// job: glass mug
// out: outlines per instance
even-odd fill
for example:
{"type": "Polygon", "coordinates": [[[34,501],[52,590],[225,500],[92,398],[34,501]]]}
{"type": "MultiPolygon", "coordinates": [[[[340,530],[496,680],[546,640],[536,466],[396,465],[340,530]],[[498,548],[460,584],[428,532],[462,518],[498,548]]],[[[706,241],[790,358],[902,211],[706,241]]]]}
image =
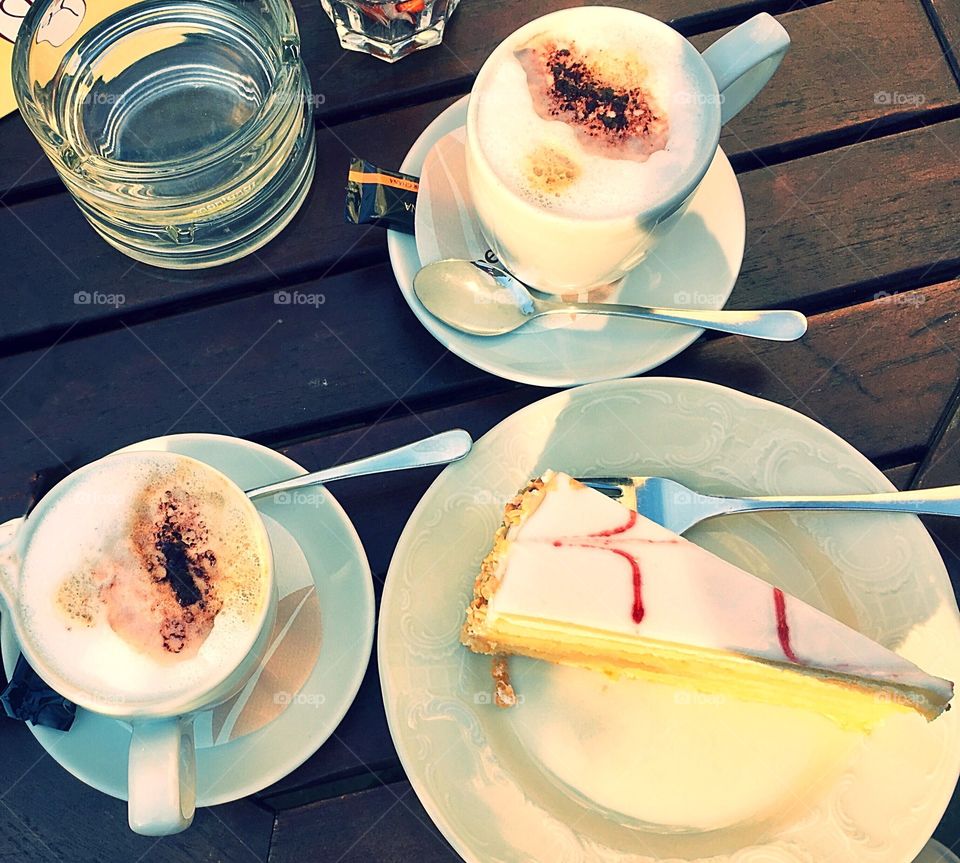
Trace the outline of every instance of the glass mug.
{"type": "Polygon", "coordinates": [[[314,133],[308,77],[301,59],[296,19],[288,0],[36,0],[24,19],[13,52],[13,84],[21,114],[90,224],[107,242],[134,259],[158,266],[182,269],[212,266],[245,256],[271,239],[288,223],[306,196],[315,166],[314,133]]]}
{"type": "MultiPolygon", "coordinates": [[[[276,616],[277,598],[271,549],[266,527],[247,495],[222,473],[202,462],[173,452],[115,452],[72,473],[56,485],[16,527],[13,534],[0,549],[0,596],[10,616],[22,654],[42,679],[57,692],[86,710],[118,719],[132,727],[128,768],[128,814],[131,830],[144,835],[160,836],[180,832],[192,824],[196,795],[196,758],[193,723],[197,713],[222,703],[241,690],[259,668],[268,647],[276,616]],[[185,466],[224,495],[229,505],[242,515],[243,538],[257,552],[258,604],[238,632],[230,631],[226,643],[222,637],[214,672],[200,675],[188,685],[172,687],[164,694],[149,697],[140,692],[121,692],[122,684],[93,686],[85,668],[68,668],[61,655],[57,665],[48,650],[65,624],[55,616],[56,632],[46,627],[51,618],[38,616],[23,599],[32,562],[50,553],[64,554],[59,545],[54,550],[45,531],[37,544],[32,542],[56,506],[63,503],[98,511],[107,501],[90,499],[93,493],[79,485],[98,470],[134,472],[147,460],[153,465],[185,466]]],[[[108,659],[97,665],[96,675],[109,677],[108,659]]]]}
{"type": "Polygon", "coordinates": [[[789,35],[773,17],[763,12],[721,37],[701,55],[683,36],[658,20],[626,8],[589,6],[565,9],[534,20],[513,33],[495,49],[482,67],[471,91],[467,120],[466,164],[471,197],[485,237],[508,270],[528,284],[548,293],[582,292],[615,283],[636,266],[681,217],[716,155],[721,127],[755,97],[775,72],[789,46],[789,35]],[[478,117],[489,81],[510,53],[549,27],[558,26],[575,35],[583,24],[608,27],[610,33],[619,34],[628,29],[647,31],[672,49],[696,90],[670,95],[672,99],[694,100],[702,109],[693,157],[677,181],[666,184],[644,206],[627,214],[591,213],[590,218],[558,212],[536,205],[507,185],[486,156],[478,117]]]}

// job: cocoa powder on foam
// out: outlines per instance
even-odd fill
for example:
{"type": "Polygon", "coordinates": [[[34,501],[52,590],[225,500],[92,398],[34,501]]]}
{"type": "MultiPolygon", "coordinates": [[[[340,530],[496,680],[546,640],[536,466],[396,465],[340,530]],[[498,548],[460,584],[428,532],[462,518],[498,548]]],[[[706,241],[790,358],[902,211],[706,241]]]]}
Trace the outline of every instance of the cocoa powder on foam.
{"type": "Polygon", "coordinates": [[[646,70],[629,56],[617,56],[598,51],[582,51],[574,39],[561,43],[551,37],[539,37],[515,52],[515,56],[525,71],[534,108],[543,119],[560,119],[575,129],[584,147],[603,156],[644,161],[653,153],[664,148],[668,141],[669,124],[667,114],[646,87],[646,70]]]}
{"type": "Polygon", "coordinates": [[[109,626],[131,646],[159,660],[193,657],[208,636],[223,605],[223,591],[227,577],[218,567],[217,541],[223,537],[212,538],[204,511],[224,504],[220,495],[189,490],[176,473],[145,488],[131,517],[128,539],[117,556],[108,556],[62,582],[57,601],[70,617],[83,626],[92,626],[99,611],[105,614],[109,626]]]}

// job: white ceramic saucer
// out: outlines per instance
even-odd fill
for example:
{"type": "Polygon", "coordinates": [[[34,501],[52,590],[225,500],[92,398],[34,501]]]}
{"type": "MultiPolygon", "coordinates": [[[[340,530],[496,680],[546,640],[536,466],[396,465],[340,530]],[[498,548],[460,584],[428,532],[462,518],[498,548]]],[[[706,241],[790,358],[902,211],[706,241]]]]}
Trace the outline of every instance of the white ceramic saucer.
{"type": "MultiPolygon", "coordinates": [[[[257,792],[284,777],[311,756],[332,734],[354,699],[369,661],[374,628],[374,599],[371,574],[359,537],[342,508],[326,489],[318,486],[288,496],[285,503],[269,498],[255,501],[268,527],[277,564],[276,578],[283,596],[285,583],[301,581],[305,565],[317,586],[323,638],[318,659],[299,693],[290,693],[286,708],[266,726],[226,743],[197,749],[197,805],[209,806],[228,802],[257,792]]],[[[100,791],[121,799],[127,799],[127,756],[130,728],[119,721],[79,709],[72,729],[65,733],[28,724],[31,731],[48,753],[73,775],[100,791]]],[[[246,489],[307,472],[300,465],[271,449],[238,438],[205,434],[171,435],[139,443],[127,449],[169,450],[197,458],[215,467],[246,489]]],[[[11,675],[20,651],[6,612],[0,622],[0,647],[7,676],[11,675]]],[[[211,720],[203,713],[197,719],[199,739],[211,720]]]]}
{"type": "MultiPolygon", "coordinates": [[[[413,277],[422,265],[415,237],[390,230],[387,244],[394,273],[407,303],[425,328],[444,346],[474,366],[509,380],[541,386],[565,386],[638,374],[662,364],[694,342],[702,330],[644,321],[582,317],[565,328],[546,328],[533,323],[511,334],[491,338],[467,335],[440,322],[426,311],[413,292],[413,277]]],[[[637,304],[722,309],[733,288],[744,256],[745,216],[738,181],[725,155],[720,150],[680,223],[631,274],[612,301],[637,304]]],[[[440,114],[417,139],[400,168],[405,173],[419,176],[429,153],[439,140],[465,124],[467,109],[466,96],[440,114]]]]}
{"type": "MultiPolygon", "coordinates": [[[[815,712],[746,702],[517,658],[511,660],[512,678],[523,703],[506,711],[490,704],[490,659],[467,652],[458,639],[476,574],[502,516],[502,507],[528,479],[551,467],[582,476],[630,474],[669,476],[705,493],[778,495],[893,490],[883,474],[856,450],[819,424],[787,408],[705,382],[653,377],[599,383],[557,393],[517,412],[478,440],[469,456],[444,470],[409,518],[391,563],[381,605],[377,651],[386,715],[404,769],[425,808],[454,848],[470,863],[544,861],[588,863],[904,863],[916,857],[942,816],[960,772],[960,710],[951,710],[930,724],[917,715],[893,717],[868,736],[845,731],[815,712]]],[[[814,605],[934,673],[960,681],[960,616],[946,570],[930,537],[915,516],[877,513],[768,513],[713,519],[688,531],[687,538],[814,605]]]]}

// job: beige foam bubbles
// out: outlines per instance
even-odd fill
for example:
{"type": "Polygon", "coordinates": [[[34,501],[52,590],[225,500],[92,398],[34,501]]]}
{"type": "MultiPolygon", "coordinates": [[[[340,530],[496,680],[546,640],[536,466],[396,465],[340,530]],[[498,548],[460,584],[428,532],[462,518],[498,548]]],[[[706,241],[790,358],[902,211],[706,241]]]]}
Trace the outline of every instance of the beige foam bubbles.
{"type": "Polygon", "coordinates": [[[21,608],[29,639],[53,671],[74,685],[104,700],[139,702],[170,698],[217,682],[243,658],[257,636],[264,605],[269,601],[266,556],[270,553],[237,492],[223,477],[195,462],[168,453],[140,454],[102,459],[44,513],[31,538],[21,583],[21,608]]]}
{"type": "Polygon", "coordinates": [[[486,161],[502,182],[514,193],[538,208],[585,219],[608,218],[635,214],[663,199],[700,167],[708,146],[703,95],[712,86],[695,55],[678,35],[663,31],[660,25],[628,10],[589,7],[568,9],[545,18],[542,28],[508,39],[483,71],[470,99],[476,99],[477,138],[486,161]],[[576,167],[573,171],[530,172],[531,154],[559,152],[576,167]],[[569,51],[556,75],[552,63],[562,51],[569,51]],[[553,84],[565,75],[559,94],[553,84]],[[544,184],[543,175],[563,181],[544,184]]]}

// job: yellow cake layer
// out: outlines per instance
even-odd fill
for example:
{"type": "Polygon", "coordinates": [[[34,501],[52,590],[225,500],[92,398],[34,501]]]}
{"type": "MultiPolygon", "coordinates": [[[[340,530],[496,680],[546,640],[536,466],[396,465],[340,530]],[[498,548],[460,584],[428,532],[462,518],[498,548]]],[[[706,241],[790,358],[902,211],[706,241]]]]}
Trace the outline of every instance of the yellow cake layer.
{"type": "Polygon", "coordinates": [[[615,677],[629,677],[737,699],[812,709],[848,728],[868,730],[891,714],[916,711],[931,720],[943,710],[943,703],[933,704],[927,693],[910,687],[881,683],[839,673],[806,667],[800,673],[787,664],[740,655],[729,651],[692,648],[631,636],[621,637],[571,624],[561,626],[534,619],[499,614],[491,627],[489,620],[481,636],[474,632],[464,632],[466,645],[478,653],[513,654],[600,671],[615,677]]]}

